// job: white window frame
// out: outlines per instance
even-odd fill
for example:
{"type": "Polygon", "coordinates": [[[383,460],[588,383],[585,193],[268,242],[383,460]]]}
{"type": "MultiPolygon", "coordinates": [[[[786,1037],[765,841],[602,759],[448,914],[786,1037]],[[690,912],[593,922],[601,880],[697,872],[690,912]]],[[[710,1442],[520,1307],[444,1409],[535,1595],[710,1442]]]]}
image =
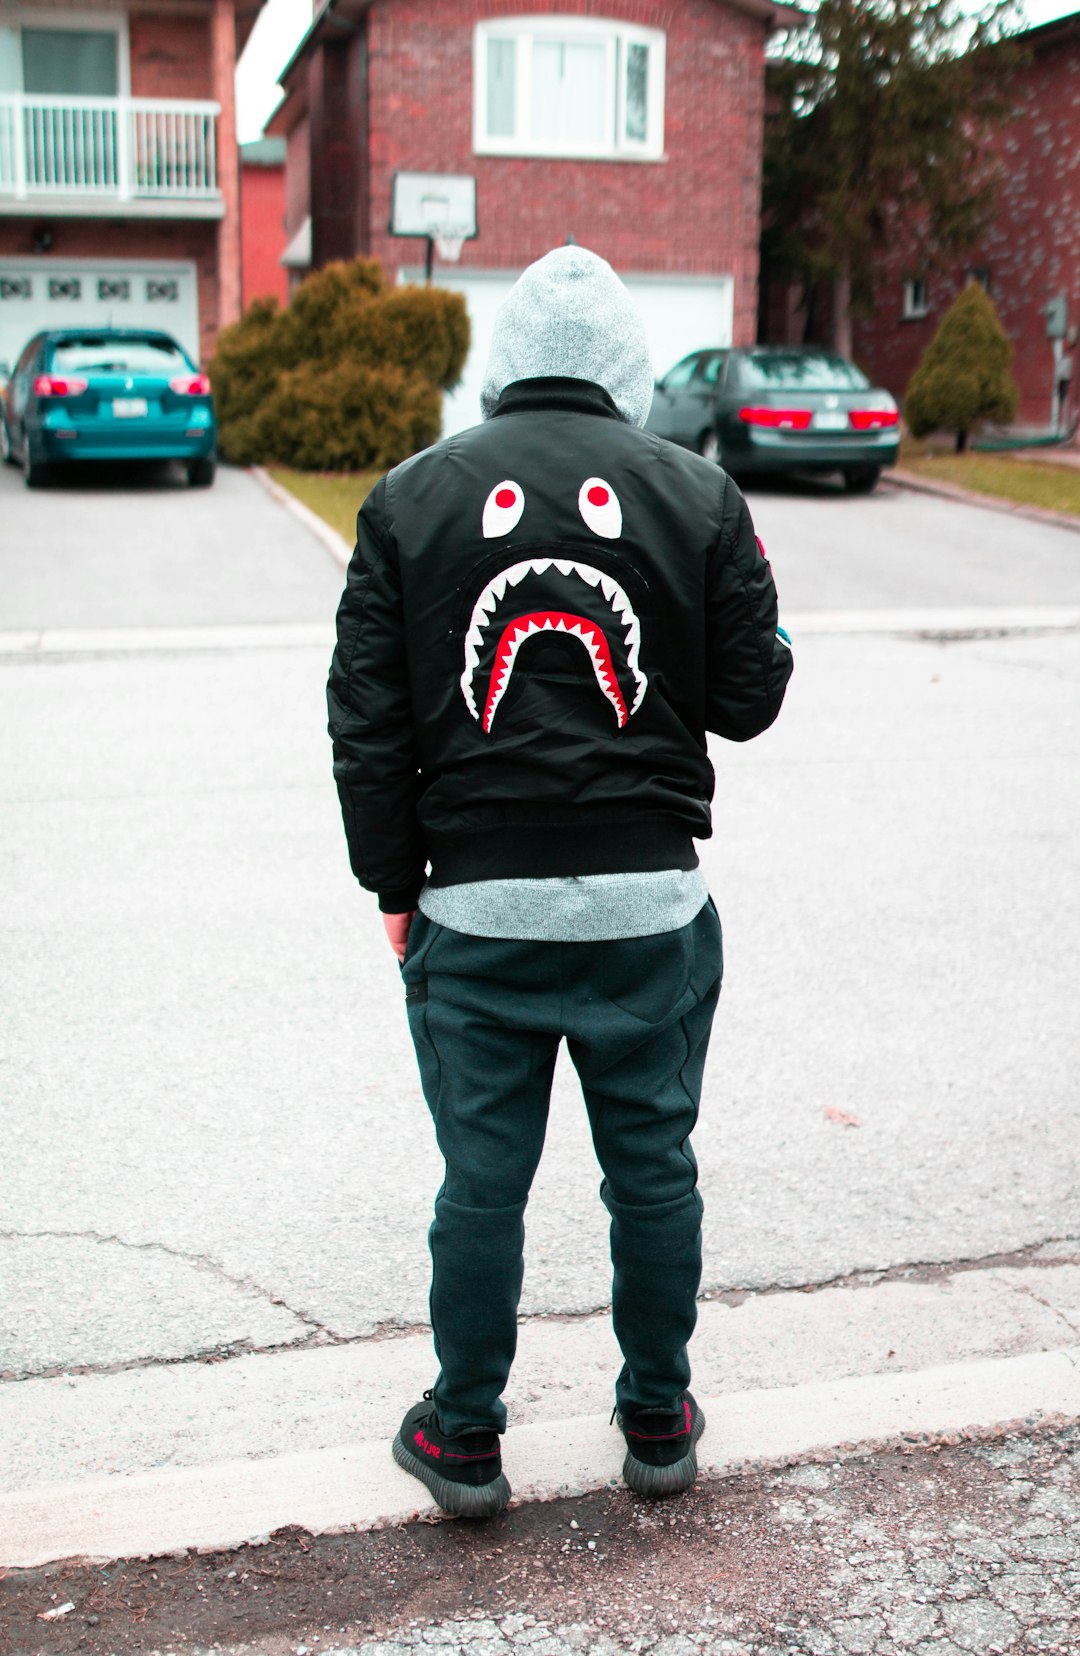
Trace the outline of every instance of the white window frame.
{"type": "Polygon", "coordinates": [[[474,87],[473,114],[473,147],[476,154],[647,161],[663,159],[666,36],[663,32],[596,16],[585,18],[550,14],[487,19],[475,25],[473,47],[474,87]],[[532,47],[535,40],[552,40],[604,46],[606,94],[603,126],[607,136],[592,144],[575,139],[563,142],[535,139],[531,133],[532,95],[532,47]],[[506,137],[487,132],[488,86],[487,82],[488,46],[492,39],[515,42],[515,133],[506,137]],[[648,47],[649,79],[646,109],[646,136],[642,141],[625,136],[625,68],[627,48],[635,44],[648,47]]]}
{"type": "Polygon", "coordinates": [[[907,320],[921,319],[927,316],[930,308],[928,283],[925,277],[905,279],[903,286],[902,319],[907,320]]]}
{"type": "Polygon", "coordinates": [[[18,32],[20,38],[19,61],[20,79],[22,71],[21,33],[24,28],[35,30],[51,29],[67,32],[113,33],[117,36],[118,97],[130,98],[130,52],[128,18],[126,13],[109,11],[65,10],[36,11],[29,8],[19,8],[11,11],[0,11],[0,25],[18,32]]]}

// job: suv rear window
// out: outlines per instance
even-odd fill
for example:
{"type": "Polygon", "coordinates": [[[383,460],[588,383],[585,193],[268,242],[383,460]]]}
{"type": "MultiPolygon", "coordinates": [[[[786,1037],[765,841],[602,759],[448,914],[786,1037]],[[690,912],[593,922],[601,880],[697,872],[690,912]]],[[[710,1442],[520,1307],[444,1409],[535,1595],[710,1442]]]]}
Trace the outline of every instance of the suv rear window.
{"type": "Polygon", "coordinates": [[[866,390],[871,385],[866,376],[846,359],[829,352],[751,353],[741,360],[739,372],[740,383],[745,389],[766,391],[795,389],[806,391],[843,390],[866,390]]]}
{"type": "Polygon", "coordinates": [[[173,375],[190,371],[190,365],[178,347],[167,342],[87,335],[83,338],[64,341],[53,347],[51,370],[55,372],[87,372],[173,375]]]}

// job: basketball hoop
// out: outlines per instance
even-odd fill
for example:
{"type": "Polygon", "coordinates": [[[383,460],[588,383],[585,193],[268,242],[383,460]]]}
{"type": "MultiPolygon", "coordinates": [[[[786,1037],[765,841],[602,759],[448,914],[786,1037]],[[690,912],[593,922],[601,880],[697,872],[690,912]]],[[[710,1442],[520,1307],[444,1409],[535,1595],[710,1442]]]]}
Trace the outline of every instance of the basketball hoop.
{"type": "Polygon", "coordinates": [[[395,173],[393,181],[390,232],[396,236],[422,236],[426,241],[426,279],[431,282],[436,253],[442,263],[456,264],[460,261],[463,243],[477,236],[476,209],[476,181],[472,175],[395,173]]]}

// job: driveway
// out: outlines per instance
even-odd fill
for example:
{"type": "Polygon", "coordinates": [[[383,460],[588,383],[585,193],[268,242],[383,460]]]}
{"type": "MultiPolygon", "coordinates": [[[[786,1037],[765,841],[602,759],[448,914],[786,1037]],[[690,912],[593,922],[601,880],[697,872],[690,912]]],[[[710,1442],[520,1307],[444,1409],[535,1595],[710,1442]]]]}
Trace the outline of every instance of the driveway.
{"type": "Polygon", "coordinates": [[[324,621],[331,619],[342,582],[334,564],[244,472],[222,466],[212,489],[190,489],[179,467],[101,467],[68,473],[46,490],[27,491],[17,470],[0,465],[0,509],[3,593],[0,605],[0,629],[226,625],[234,623],[324,621]]]}

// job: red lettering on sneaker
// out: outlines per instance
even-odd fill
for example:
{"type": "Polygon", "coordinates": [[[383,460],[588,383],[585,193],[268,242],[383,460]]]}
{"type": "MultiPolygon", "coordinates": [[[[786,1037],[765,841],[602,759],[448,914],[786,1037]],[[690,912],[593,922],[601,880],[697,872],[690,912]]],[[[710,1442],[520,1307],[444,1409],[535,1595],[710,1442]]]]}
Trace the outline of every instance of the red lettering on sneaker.
{"type": "Polygon", "coordinates": [[[441,1456],[441,1448],[430,1443],[424,1435],[422,1429],[418,1429],[414,1437],[414,1441],[424,1453],[432,1458],[437,1459],[441,1456]]]}

